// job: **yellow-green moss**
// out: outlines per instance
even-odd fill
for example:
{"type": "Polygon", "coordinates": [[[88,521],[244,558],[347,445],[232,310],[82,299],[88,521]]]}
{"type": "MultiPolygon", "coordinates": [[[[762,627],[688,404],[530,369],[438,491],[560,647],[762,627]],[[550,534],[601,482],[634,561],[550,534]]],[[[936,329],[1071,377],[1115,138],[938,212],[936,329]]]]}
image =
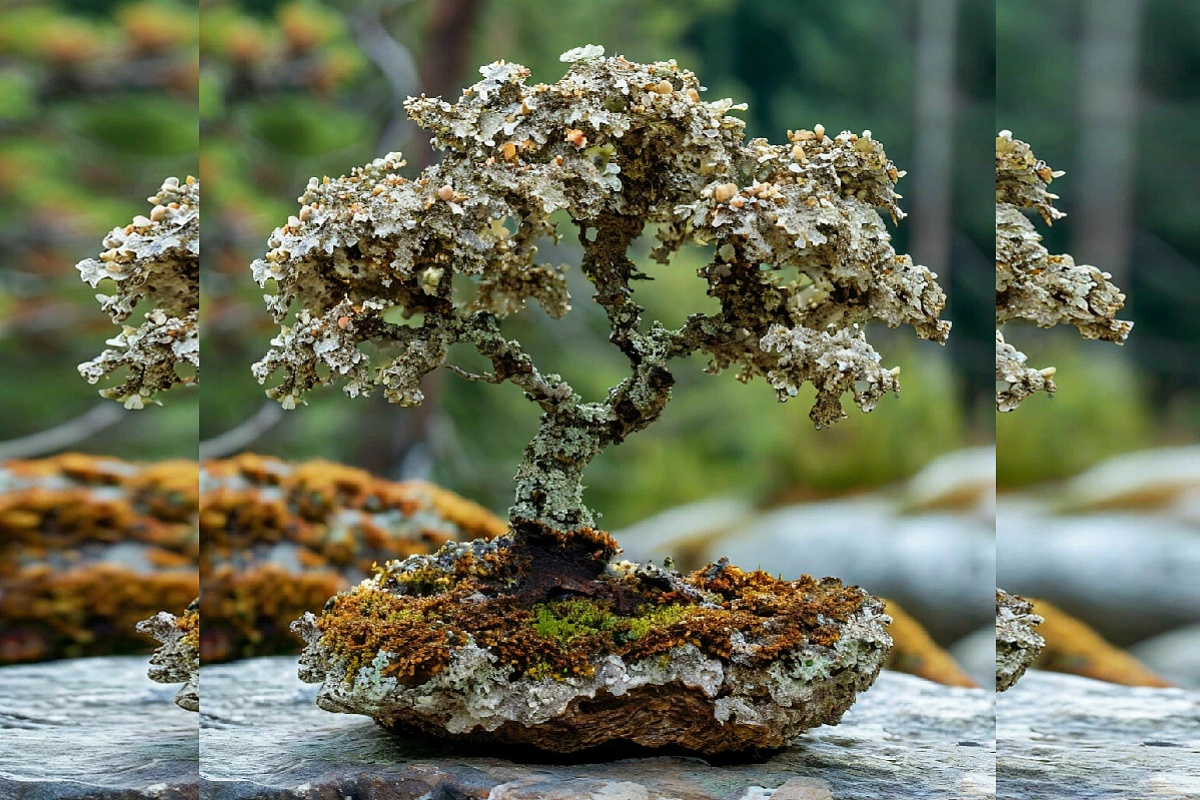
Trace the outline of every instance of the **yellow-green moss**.
{"type": "Polygon", "coordinates": [[[865,596],[859,589],[831,580],[817,581],[806,576],[794,581],[782,581],[762,572],[745,572],[724,564],[710,566],[682,579],[688,585],[704,592],[712,604],[698,605],[694,596],[652,584],[606,586],[610,592],[525,605],[517,595],[499,594],[471,576],[452,579],[449,590],[427,596],[399,595],[377,584],[366,584],[334,598],[317,622],[326,648],[345,659],[348,682],[382,650],[394,654],[384,673],[408,684],[419,683],[446,668],[455,650],[470,641],[494,654],[499,663],[533,679],[590,676],[601,657],[610,654],[631,660],[666,657],[668,650],[690,643],[712,658],[730,658],[736,633],[758,643],[752,658],[764,662],[779,658],[802,644],[828,646],[837,641],[839,624],[860,607],[865,596]],[[631,614],[613,609],[618,596],[625,602],[641,599],[631,614]]]}

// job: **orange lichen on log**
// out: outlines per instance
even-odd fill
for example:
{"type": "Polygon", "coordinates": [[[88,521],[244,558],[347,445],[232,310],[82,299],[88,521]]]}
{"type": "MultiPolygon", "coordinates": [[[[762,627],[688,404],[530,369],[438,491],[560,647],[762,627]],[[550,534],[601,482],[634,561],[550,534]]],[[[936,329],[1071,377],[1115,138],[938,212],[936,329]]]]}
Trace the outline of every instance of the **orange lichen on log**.
{"type": "Polygon", "coordinates": [[[144,465],[111,458],[71,453],[45,459],[8,461],[0,469],[0,594],[0,664],[62,657],[148,652],[151,645],[135,631],[136,623],[163,608],[183,608],[197,595],[199,542],[196,526],[197,463],[175,460],[144,465]]]}
{"type": "Polygon", "coordinates": [[[1112,683],[1133,686],[1170,687],[1175,685],[1151,671],[1130,654],[1108,642],[1085,623],[1043,600],[1033,599],[1034,612],[1045,619],[1038,629],[1038,633],[1045,639],[1046,645],[1033,664],[1034,668],[1072,674],[1112,683]]]}
{"type": "Polygon", "coordinates": [[[300,645],[287,626],[304,612],[318,610],[330,596],[371,574],[374,563],[435,551],[448,541],[495,537],[507,530],[507,523],[479,505],[435,485],[420,481],[394,482],[375,477],[365,470],[320,460],[292,464],[267,456],[245,454],[229,459],[204,462],[205,489],[200,499],[201,529],[206,543],[202,600],[205,618],[201,657],[206,661],[299,651],[300,645]]]}

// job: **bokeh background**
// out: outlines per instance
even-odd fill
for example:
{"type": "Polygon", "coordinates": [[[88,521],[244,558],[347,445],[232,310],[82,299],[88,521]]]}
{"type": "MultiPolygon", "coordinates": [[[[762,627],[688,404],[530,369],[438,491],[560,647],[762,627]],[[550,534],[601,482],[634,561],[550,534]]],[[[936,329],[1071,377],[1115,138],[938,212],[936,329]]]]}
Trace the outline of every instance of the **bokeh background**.
{"type": "Polygon", "coordinates": [[[1073,329],[1042,330],[1010,324],[1005,337],[1038,365],[1056,365],[1059,390],[1054,397],[1033,397],[996,421],[999,500],[997,527],[998,580],[1007,590],[1045,599],[1089,625],[1110,642],[1131,649],[1149,665],[1176,682],[1200,686],[1200,514],[1200,209],[1200,6],[1180,0],[1071,0],[1057,3],[1005,0],[997,4],[997,129],[1010,129],[1052,167],[1067,172],[1052,185],[1067,216],[1050,228],[1035,220],[1051,253],[1065,252],[1111,273],[1128,298],[1120,317],[1136,323],[1125,346],[1083,341],[1073,329]]]}
{"type": "Polygon", "coordinates": [[[148,199],[168,176],[198,175],[198,12],[194,4],[170,0],[0,3],[0,664],[151,650],[156,644],[133,625],[163,609],[178,613],[198,594],[197,470],[198,390],[170,392],[163,404],[136,413],[100,396],[77,372],[77,365],[101,352],[118,330],[93,298],[97,291],[81,281],[75,263],[99,253],[106,233],[149,211],[148,199]]]}
{"type": "MultiPolygon", "coordinates": [[[[593,42],[635,60],[675,59],[701,76],[710,97],[748,101],[748,134],[782,140],[787,130],[821,122],[834,131],[870,128],[908,175],[899,186],[911,215],[896,231],[896,246],[936,271],[950,294],[954,334],[946,349],[918,341],[909,331],[870,331],[887,363],[901,365],[905,391],[864,417],[856,411],[832,431],[813,432],[803,396],[781,407],[768,387],[704,376],[700,359],[679,365],[676,397],[655,427],[600,456],[588,472],[590,502],[616,528],[680,503],[731,492],[767,503],[859,492],[904,479],[940,453],[992,439],[989,315],[991,226],[983,135],[992,126],[990,37],[992,4],[951,0],[819,5],[735,0],[619,0],[558,4],[510,0],[203,3],[201,51],[202,169],[210,197],[204,230],[205,372],[220,391],[204,391],[201,431],[205,454],[222,455],[247,447],[294,459],[322,456],[353,463],[390,478],[429,477],[502,512],[511,501],[511,480],[521,449],[535,431],[538,410],[515,390],[466,383],[440,373],[430,381],[422,409],[391,408],[381,397],[350,402],[336,388],[311,396],[309,407],[285,417],[269,406],[248,367],[265,353],[275,330],[247,269],[274,228],[297,210],[296,198],[310,176],[338,175],[392,149],[406,153],[412,174],[435,158],[426,135],[405,120],[401,104],[408,94],[455,95],[478,78],[477,67],[501,57],[527,65],[536,80],[554,82],[565,72],[559,53],[593,42]]],[[[511,330],[547,369],[559,371],[586,396],[599,397],[625,373],[621,355],[606,342],[608,328],[585,280],[572,274],[573,312],[558,322],[537,310],[511,321],[511,330]]],[[[707,258],[690,253],[666,269],[650,265],[645,245],[637,259],[657,280],[637,288],[650,317],[677,324],[710,302],[695,271],[707,258]]],[[[578,264],[578,249],[565,239],[550,260],[578,264]]]]}
{"type": "Polygon", "coordinates": [[[175,392],[166,404],[137,414],[101,398],[78,374],[75,366],[101,352],[117,330],[93,298],[96,291],[81,281],[74,264],[99,253],[104,235],[148,210],[147,197],[155,193],[165,177],[198,174],[198,13],[194,4],[169,0],[78,0],[62,3],[9,1],[0,8],[0,364],[0,459],[39,456],[70,448],[131,458],[195,457],[199,391],[175,392]]]}

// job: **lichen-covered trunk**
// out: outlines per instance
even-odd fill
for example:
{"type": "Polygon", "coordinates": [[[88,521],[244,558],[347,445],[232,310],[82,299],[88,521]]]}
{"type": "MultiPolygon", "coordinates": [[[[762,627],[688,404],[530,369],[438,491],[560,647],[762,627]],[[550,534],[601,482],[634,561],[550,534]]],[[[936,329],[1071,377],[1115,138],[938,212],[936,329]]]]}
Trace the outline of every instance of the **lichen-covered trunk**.
{"type": "Polygon", "coordinates": [[[629,358],[633,374],[612,390],[603,402],[581,403],[573,396],[543,415],[538,433],[525,451],[525,458],[517,473],[516,503],[509,513],[516,529],[524,522],[538,523],[563,534],[595,527],[595,517],[583,502],[583,473],[591,460],[610,444],[619,443],[630,433],[643,429],[659,417],[669,397],[674,378],[664,366],[670,355],[661,342],[652,339],[640,330],[642,308],[630,299],[629,281],[639,274],[626,252],[644,225],[640,219],[613,217],[595,222],[595,238],[589,241],[586,225],[581,227],[580,240],[586,250],[581,269],[597,288],[596,301],[605,309],[613,330],[610,338],[629,358]]]}
{"type": "Polygon", "coordinates": [[[514,527],[519,530],[523,523],[538,523],[556,531],[567,532],[594,527],[594,515],[583,502],[583,473],[592,459],[603,449],[605,442],[597,430],[580,425],[582,408],[576,405],[569,412],[544,414],[538,433],[525,450],[524,457],[516,476],[516,501],[509,514],[514,527]]]}

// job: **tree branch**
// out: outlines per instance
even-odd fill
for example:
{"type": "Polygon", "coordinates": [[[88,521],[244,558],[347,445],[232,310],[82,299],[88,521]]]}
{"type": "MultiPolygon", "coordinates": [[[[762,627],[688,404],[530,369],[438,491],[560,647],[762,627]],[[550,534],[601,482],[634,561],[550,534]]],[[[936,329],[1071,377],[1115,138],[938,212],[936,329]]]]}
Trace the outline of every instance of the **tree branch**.
{"type": "Polygon", "coordinates": [[[280,405],[275,402],[267,402],[256,413],[233,428],[215,437],[199,442],[199,458],[203,460],[220,458],[242,450],[259,439],[264,434],[282,420],[284,413],[280,405]]]}
{"type": "Polygon", "coordinates": [[[80,416],[52,428],[22,437],[0,442],[0,461],[41,456],[75,447],[81,442],[120,422],[129,413],[119,405],[106,401],[95,406],[80,416]]]}

